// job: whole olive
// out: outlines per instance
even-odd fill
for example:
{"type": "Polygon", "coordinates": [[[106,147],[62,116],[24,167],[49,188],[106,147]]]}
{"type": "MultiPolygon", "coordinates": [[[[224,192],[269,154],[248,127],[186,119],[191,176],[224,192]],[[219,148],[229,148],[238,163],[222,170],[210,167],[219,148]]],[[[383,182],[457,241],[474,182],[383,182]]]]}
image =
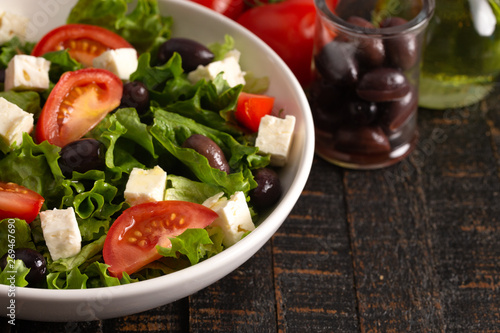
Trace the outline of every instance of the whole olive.
{"type": "Polygon", "coordinates": [[[400,70],[389,68],[377,68],[368,72],[362,77],[357,86],[356,89],[358,96],[368,101],[375,102],[383,102],[396,100],[404,97],[410,91],[410,84],[404,74],[400,70]]]}
{"type": "Polygon", "coordinates": [[[268,168],[262,168],[254,171],[254,179],[257,183],[259,185],[250,192],[251,203],[258,209],[264,209],[273,205],[279,200],[282,195],[282,188],[278,174],[272,169],[268,168]]]}
{"type": "MultiPolygon", "coordinates": [[[[357,45],[356,56],[360,65],[368,68],[373,67],[377,67],[382,65],[385,59],[385,51],[384,44],[381,38],[376,38],[371,36],[369,37],[359,37],[357,40],[357,45]]],[[[368,21],[363,18],[356,16],[350,16],[347,22],[366,30],[370,32],[371,29],[375,29],[375,27],[372,23],[368,21]]]]}
{"type": "Polygon", "coordinates": [[[413,88],[402,98],[398,100],[385,103],[381,103],[382,115],[381,117],[383,125],[386,126],[389,131],[394,131],[398,129],[413,113],[415,113],[418,107],[418,97],[415,89],[413,88]]]}
{"type": "MultiPolygon", "coordinates": [[[[405,70],[409,69],[417,63],[419,55],[419,46],[417,40],[416,33],[409,32],[399,36],[388,38],[384,40],[387,56],[391,65],[405,70]]],[[[386,28],[398,26],[407,23],[405,19],[398,17],[391,17],[384,20],[381,24],[381,28],[386,28]]]]}
{"type": "Polygon", "coordinates": [[[207,158],[210,166],[218,169],[227,173],[231,171],[224,154],[220,147],[211,139],[206,136],[199,134],[193,134],[187,139],[185,141],[182,146],[184,148],[189,148],[193,149],[199,153],[207,158]]]}
{"type": "Polygon", "coordinates": [[[144,114],[149,108],[150,103],[149,96],[149,92],[145,84],[139,81],[135,81],[131,82],[128,82],[123,85],[123,93],[121,101],[120,107],[132,107],[136,109],[139,114],[144,114]]]}
{"type": "Polygon", "coordinates": [[[335,148],[339,150],[351,153],[353,152],[361,154],[373,154],[390,153],[391,147],[388,138],[381,128],[377,126],[362,126],[353,128],[345,127],[341,128],[334,132],[334,136],[335,148]]]}
{"type": "MultiPolygon", "coordinates": [[[[27,248],[17,248],[11,256],[15,260],[22,260],[26,267],[31,269],[25,278],[29,285],[32,285],[44,280],[47,272],[46,262],[44,257],[38,252],[34,250],[27,248]]],[[[10,255],[7,252],[0,260],[0,267],[2,270],[6,268],[9,263],[7,257],[10,255]]]]}
{"type": "Polygon", "coordinates": [[[338,41],[334,40],[324,46],[320,52],[315,57],[315,65],[318,72],[327,80],[333,84],[344,85],[351,85],[357,83],[359,69],[358,64],[355,58],[356,47],[353,43],[338,41]]]}
{"type": "Polygon", "coordinates": [[[60,152],[59,165],[64,175],[68,178],[72,177],[72,172],[75,171],[80,173],[84,173],[90,170],[105,170],[105,147],[103,143],[95,139],[89,138],[81,139],[72,142],[63,147],[60,152]]]}
{"type": "Polygon", "coordinates": [[[171,38],[160,46],[158,53],[158,59],[161,64],[166,63],[176,51],[182,57],[182,66],[185,71],[189,72],[195,69],[200,65],[206,65],[213,61],[215,56],[206,46],[196,41],[185,38],[171,38]]]}

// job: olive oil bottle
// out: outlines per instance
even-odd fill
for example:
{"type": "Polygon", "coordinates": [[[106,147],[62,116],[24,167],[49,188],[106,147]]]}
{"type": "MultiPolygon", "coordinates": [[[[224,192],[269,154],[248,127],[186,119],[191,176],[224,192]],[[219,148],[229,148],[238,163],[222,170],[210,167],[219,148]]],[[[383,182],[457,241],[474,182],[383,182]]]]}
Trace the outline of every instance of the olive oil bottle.
{"type": "Polygon", "coordinates": [[[435,12],[427,30],[421,72],[419,105],[426,108],[439,109],[467,106],[476,103],[485,97],[493,88],[500,73],[500,0],[436,0],[435,12]]]}

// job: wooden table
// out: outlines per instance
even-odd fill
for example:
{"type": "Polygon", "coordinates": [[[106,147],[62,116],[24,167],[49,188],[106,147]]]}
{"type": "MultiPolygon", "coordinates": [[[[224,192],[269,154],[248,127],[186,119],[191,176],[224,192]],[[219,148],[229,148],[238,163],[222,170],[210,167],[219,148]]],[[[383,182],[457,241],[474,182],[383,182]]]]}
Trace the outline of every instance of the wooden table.
{"type": "Polygon", "coordinates": [[[421,138],[417,148],[407,160],[390,168],[374,171],[354,171],[341,169],[316,158],[307,184],[300,199],[288,218],[272,239],[253,257],[239,269],[215,284],[187,298],[146,312],[110,320],[80,323],[45,323],[16,320],[16,327],[1,326],[15,332],[341,332],[500,332],[500,99],[497,94],[470,108],[440,111],[421,110],[419,116],[421,138]]]}

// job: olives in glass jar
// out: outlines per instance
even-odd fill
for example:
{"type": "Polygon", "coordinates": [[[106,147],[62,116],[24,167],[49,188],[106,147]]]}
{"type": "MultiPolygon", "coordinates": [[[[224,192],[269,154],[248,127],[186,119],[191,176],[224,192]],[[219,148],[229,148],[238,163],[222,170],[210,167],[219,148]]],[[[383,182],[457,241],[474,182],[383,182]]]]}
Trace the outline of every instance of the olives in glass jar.
{"type": "Polygon", "coordinates": [[[250,195],[251,201],[255,208],[260,209],[264,209],[269,207],[275,204],[279,200],[282,195],[282,187],[280,181],[279,176],[276,171],[270,168],[263,168],[257,169],[254,173],[254,180],[258,183],[257,187],[250,191],[250,195]]]}
{"type": "Polygon", "coordinates": [[[95,139],[89,138],[84,138],[72,142],[63,147],[60,152],[59,165],[64,176],[68,178],[72,177],[72,172],[75,171],[80,173],[84,173],[90,170],[105,170],[105,147],[103,143],[95,139]]]}
{"type": "Polygon", "coordinates": [[[159,47],[158,56],[158,61],[162,64],[167,62],[173,55],[175,51],[182,57],[182,68],[187,72],[193,71],[200,65],[206,65],[213,61],[215,56],[206,46],[196,41],[185,38],[171,38],[159,47]]]}
{"type": "MultiPolygon", "coordinates": [[[[420,47],[425,24],[414,26],[416,21],[409,22],[411,14],[405,13],[400,17],[379,20],[373,15],[375,10],[370,3],[362,1],[353,1],[338,4],[334,13],[324,0],[317,0],[318,9],[326,15],[319,15],[317,21],[314,52],[314,80],[307,90],[316,131],[316,151],[318,155],[337,165],[358,169],[369,169],[387,166],[397,162],[406,156],[414,149],[418,135],[416,127],[416,114],[418,107],[418,90],[420,47]],[[374,19],[373,23],[368,19],[374,19]]],[[[414,9],[423,4],[415,2],[414,9]]]]}
{"type": "MultiPolygon", "coordinates": [[[[44,280],[47,273],[47,270],[45,258],[38,252],[32,249],[28,248],[18,248],[14,249],[13,260],[22,260],[25,266],[30,269],[30,270],[25,279],[28,283],[28,285],[33,285],[38,283],[44,280]]],[[[0,268],[3,270],[9,264],[8,259],[9,254],[7,252],[0,260],[0,268]]]]}

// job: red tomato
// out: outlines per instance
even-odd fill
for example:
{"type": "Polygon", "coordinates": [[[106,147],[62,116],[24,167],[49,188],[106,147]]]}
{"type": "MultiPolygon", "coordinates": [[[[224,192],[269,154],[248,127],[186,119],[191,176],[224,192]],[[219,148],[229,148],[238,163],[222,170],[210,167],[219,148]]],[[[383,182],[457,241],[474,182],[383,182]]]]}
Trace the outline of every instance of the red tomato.
{"type": "Polygon", "coordinates": [[[260,124],[261,118],[271,113],[274,103],[274,97],[263,95],[252,94],[241,92],[238,98],[237,107],[235,114],[236,119],[240,124],[249,129],[253,132],[257,132],[260,124]]]}
{"type": "Polygon", "coordinates": [[[316,15],[316,11],[313,0],[286,0],[279,3],[272,3],[266,4],[252,8],[244,12],[236,21],[254,33],[270,46],[285,62],[289,67],[303,86],[307,86],[311,81],[311,68],[316,15]]]}
{"type": "Polygon", "coordinates": [[[115,74],[103,69],[87,68],[63,74],[51,92],[40,114],[36,127],[36,138],[38,142],[47,141],[52,144],[62,147],[69,143],[82,137],[105,117],[107,113],[111,111],[120,105],[123,89],[123,83],[115,74]]]}
{"type": "Polygon", "coordinates": [[[112,276],[121,278],[123,272],[132,274],[147,264],[161,258],[156,249],[156,244],[165,247],[172,247],[169,238],[181,235],[187,228],[204,228],[211,224],[218,216],[214,211],[202,205],[184,201],[169,200],[139,204],[124,211],[112,225],[109,230],[104,244],[103,253],[104,262],[110,266],[108,270],[112,276]]]}
{"type": "Polygon", "coordinates": [[[211,9],[228,17],[232,19],[236,19],[243,11],[245,6],[244,0],[190,0],[200,4],[211,9]]]}
{"type": "Polygon", "coordinates": [[[37,216],[44,202],[44,198],[37,193],[23,186],[10,182],[8,183],[0,182],[0,220],[7,218],[17,218],[25,220],[27,223],[31,223],[37,216]]]}
{"type": "Polygon", "coordinates": [[[123,38],[117,34],[101,27],[83,24],[67,24],[54,29],[45,35],[35,46],[32,52],[32,56],[41,56],[46,53],[65,49],[69,49],[70,56],[87,67],[91,67],[93,59],[108,49],[129,48],[133,47],[123,38]]]}

